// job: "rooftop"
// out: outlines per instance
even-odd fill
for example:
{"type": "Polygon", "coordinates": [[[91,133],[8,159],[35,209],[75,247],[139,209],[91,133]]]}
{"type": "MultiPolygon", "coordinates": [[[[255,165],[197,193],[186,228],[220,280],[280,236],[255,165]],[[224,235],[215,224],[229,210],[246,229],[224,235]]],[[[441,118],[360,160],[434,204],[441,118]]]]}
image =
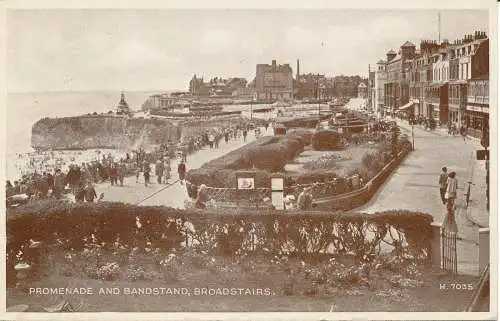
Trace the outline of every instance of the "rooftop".
{"type": "Polygon", "coordinates": [[[415,45],[409,41],[407,41],[400,47],[415,47],[415,45]]]}

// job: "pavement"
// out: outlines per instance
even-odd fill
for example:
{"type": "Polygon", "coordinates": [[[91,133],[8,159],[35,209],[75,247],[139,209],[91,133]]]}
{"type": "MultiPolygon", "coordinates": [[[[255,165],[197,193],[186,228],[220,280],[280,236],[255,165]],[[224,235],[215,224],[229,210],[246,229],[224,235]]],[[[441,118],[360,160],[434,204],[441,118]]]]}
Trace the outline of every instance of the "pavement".
{"type": "MultiPolygon", "coordinates": [[[[178,180],[177,168],[179,160],[173,160],[171,163],[171,175],[170,184],[157,184],[155,175],[151,175],[150,182],[146,188],[142,173],[137,184],[135,176],[131,177],[126,177],[124,181],[124,186],[112,186],[108,183],[95,184],[97,194],[104,193],[104,200],[108,201],[142,205],[149,206],[167,206],[175,208],[184,208],[185,201],[189,199],[185,185],[181,184],[178,180]]],[[[242,137],[235,140],[231,140],[227,143],[222,139],[217,149],[211,149],[206,147],[189,156],[186,163],[187,170],[199,168],[205,163],[212,160],[220,157],[249,143],[256,140],[254,131],[249,131],[246,142],[244,142],[242,137]]],[[[273,135],[273,131],[270,126],[267,131],[261,127],[261,136],[266,136],[273,135]]],[[[150,173],[154,174],[154,170],[150,173]]]]}
{"type": "MultiPolygon", "coordinates": [[[[449,135],[443,130],[428,131],[419,126],[414,126],[413,133],[415,150],[411,153],[407,157],[375,195],[369,203],[356,210],[369,213],[393,209],[404,209],[425,212],[433,215],[435,221],[443,222],[446,214],[446,207],[442,204],[439,193],[438,179],[442,167],[447,166],[448,172],[453,171],[457,172],[458,188],[456,207],[456,219],[459,231],[457,244],[458,258],[458,272],[464,274],[478,275],[479,250],[478,246],[479,236],[478,227],[489,227],[489,212],[486,208],[486,176],[485,161],[476,161],[476,150],[483,148],[477,140],[449,135]],[[469,207],[466,206],[465,197],[468,186],[468,181],[472,181],[469,207]]],[[[407,122],[396,120],[402,131],[412,140],[412,127],[407,122]]]]}

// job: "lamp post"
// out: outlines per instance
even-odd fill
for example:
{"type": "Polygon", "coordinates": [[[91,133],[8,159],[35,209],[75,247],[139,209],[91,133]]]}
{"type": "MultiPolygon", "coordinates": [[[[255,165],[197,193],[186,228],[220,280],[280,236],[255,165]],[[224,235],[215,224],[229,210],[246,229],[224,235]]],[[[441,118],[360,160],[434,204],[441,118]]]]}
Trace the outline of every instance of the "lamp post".
{"type": "Polygon", "coordinates": [[[253,100],[252,98],[250,105],[250,115],[251,117],[249,118],[253,119],[253,100]]]}
{"type": "Polygon", "coordinates": [[[412,150],[415,150],[414,134],[414,122],[412,119],[412,127],[411,125],[412,133],[412,150]]]}

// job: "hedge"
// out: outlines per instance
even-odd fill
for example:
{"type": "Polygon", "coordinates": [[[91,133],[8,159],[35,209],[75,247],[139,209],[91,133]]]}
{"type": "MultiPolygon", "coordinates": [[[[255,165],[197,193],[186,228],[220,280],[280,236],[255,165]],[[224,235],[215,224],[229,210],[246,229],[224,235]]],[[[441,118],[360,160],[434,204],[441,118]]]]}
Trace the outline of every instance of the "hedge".
{"type": "Polygon", "coordinates": [[[202,249],[209,255],[232,255],[243,252],[250,254],[266,253],[272,256],[277,255],[286,248],[294,255],[299,256],[324,253],[329,248],[333,248],[332,254],[353,254],[360,258],[374,254],[390,239],[388,244],[396,248],[401,245],[400,240],[406,241],[409,249],[416,256],[421,256],[430,245],[432,216],[425,213],[396,210],[370,214],[346,212],[282,212],[271,210],[256,211],[239,209],[214,212],[209,211],[181,210],[164,207],[147,207],[105,202],[68,204],[51,200],[47,200],[7,210],[7,240],[8,266],[15,264],[15,257],[21,246],[29,244],[30,240],[42,241],[47,249],[57,242],[67,249],[82,250],[92,235],[101,243],[104,250],[111,250],[117,237],[130,249],[135,246],[142,250],[149,241],[150,247],[165,250],[175,248],[192,247],[202,249]]]}
{"type": "Polygon", "coordinates": [[[236,173],[242,170],[246,171],[251,170],[256,173],[255,187],[270,187],[270,180],[269,175],[276,172],[281,172],[286,164],[295,158],[303,149],[305,145],[309,144],[311,133],[305,130],[297,130],[289,133],[284,136],[268,136],[262,137],[255,141],[225,155],[221,157],[205,163],[202,167],[188,171],[186,178],[192,185],[188,185],[188,194],[192,197],[196,197],[196,186],[203,184],[212,187],[236,187],[236,173]]]}
{"type": "Polygon", "coordinates": [[[330,118],[332,114],[324,114],[326,115],[306,117],[288,118],[289,117],[280,118],[279,122],[284,125],[287,129],[292,128],[315,128],[320,120],[325,120],[330,118]]]}
{"type": "Polygon", "coordinates": [[[342,135],[337,132],[333,130],[320,130],[315,132],[312,138],[312,147],[316,150],[337,150],[343,147],[342,139],[342,135]]]}

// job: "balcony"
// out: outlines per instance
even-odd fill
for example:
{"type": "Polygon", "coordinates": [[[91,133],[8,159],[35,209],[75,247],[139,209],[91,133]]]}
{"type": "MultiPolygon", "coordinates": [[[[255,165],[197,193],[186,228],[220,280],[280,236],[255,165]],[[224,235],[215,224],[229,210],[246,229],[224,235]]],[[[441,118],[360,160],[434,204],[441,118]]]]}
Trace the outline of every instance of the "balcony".
{"type": "Polygon", "coordinates": [[[469,103],[484,104],[489,105],[489,96],[468,96],[467,99],[467,103],[469,103]]]}

